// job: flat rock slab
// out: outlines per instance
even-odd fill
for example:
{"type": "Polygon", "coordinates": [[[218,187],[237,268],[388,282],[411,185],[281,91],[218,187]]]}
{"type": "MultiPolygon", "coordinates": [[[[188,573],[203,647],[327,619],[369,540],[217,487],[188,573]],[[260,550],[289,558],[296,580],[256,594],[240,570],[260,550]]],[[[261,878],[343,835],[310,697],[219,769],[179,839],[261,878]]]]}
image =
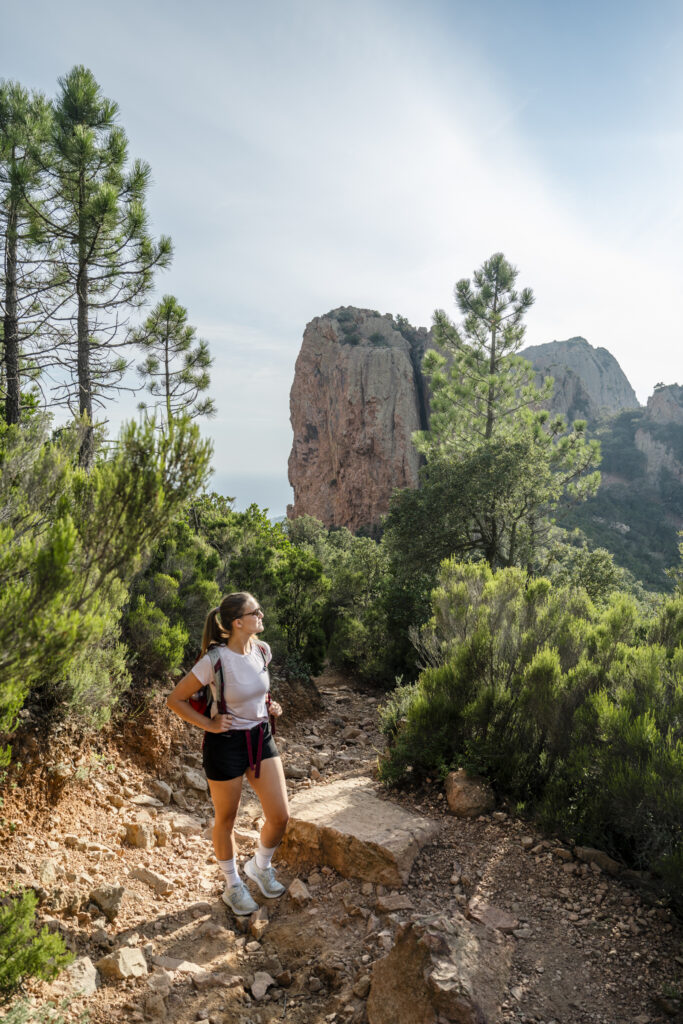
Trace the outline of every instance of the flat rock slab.
{"type": "Polygon", "coordinates": [[[311,863],[330,866],[346,877],[353,877],[397,888],[407,882],[415,858],[425,844],[435,838],[440,829],[440,823],[414,814],[389,801],[378,799],[371,779],[362,777],[343,779],[327,785],[314,787],[296,794],[291,801],[289,825],[280,849],[283,857],[291,863],[311,863]]]}

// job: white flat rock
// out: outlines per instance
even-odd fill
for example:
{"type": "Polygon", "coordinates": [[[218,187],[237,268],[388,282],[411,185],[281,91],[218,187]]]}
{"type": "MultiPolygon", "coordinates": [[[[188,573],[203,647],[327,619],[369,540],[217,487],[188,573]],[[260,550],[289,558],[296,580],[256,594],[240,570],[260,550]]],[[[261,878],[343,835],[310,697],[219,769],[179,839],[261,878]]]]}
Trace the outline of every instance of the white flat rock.
{"type": "Polygon", "coordinates": [[[438,834],[441,823],[412,813],[390,801],[378,798],[372,779],[362,777],[344,779],[298,792],[291,800],[289,825],[281,847],[282,855],[291,863],[311,863],[331,866],[345,877],[353,877],[398,888],[407,881],[414,861],[421,848],[438,834]]]}

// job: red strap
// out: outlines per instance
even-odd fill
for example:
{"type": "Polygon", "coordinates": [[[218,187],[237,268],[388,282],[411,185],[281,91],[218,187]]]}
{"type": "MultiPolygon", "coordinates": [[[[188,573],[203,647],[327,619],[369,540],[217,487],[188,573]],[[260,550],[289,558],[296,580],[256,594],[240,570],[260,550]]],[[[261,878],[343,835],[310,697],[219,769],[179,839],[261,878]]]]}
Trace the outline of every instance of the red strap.
{"type": "Polygon", "coordinates": [[[246,742],[250,768],[254,773],[255,778],[259,778],[260,774],[260,767],[262,758],[264,723],[262,723],[258,726],[259,732],[256,760],[254,761],[250,729],[246,729],[246,742]]]}

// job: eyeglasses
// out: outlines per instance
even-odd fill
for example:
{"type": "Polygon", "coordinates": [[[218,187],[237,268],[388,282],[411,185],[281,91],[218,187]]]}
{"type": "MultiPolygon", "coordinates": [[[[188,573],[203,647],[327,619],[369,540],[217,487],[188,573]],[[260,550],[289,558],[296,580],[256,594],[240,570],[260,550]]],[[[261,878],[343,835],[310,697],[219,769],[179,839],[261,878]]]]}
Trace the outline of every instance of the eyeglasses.
{"type": "Polygon", "coordinates": [[[239,615],[235,617],[236,619],[250,616],[255,615],[259,617],[263,617],[264,613],[260,607],[256,607],[258,608],[243,612],[239,615]]]}

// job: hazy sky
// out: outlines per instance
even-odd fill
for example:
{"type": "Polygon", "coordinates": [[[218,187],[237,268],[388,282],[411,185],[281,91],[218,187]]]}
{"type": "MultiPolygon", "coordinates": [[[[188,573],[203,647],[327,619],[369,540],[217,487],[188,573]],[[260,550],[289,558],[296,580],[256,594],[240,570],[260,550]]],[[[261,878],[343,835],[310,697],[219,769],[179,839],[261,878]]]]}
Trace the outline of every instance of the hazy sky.
{"type": "MultiPolygon", "coordinates": [[[[3,7],[0,46],[0,76],[54,95],[57,78],[79,62],[91,67],[106,95],[118,102],[132,155],[151,162],[154,181],[149,203],[154,232],[171,234],[176,253],[172,269],[159,277],[157,292],[177,295],[215,355],[212,392],[220,412],[205,428],[215,440],[214,489],[283,513],[290,496],[285,467],[292,442],[287,401],[305,323],[336,306],[357,305],[405,315],[416,325],[428,325],[437,306],[454,314],[452,286],[499,249],[520,268],[519,284],[532,286],[538,299],[528,318],[528,344],[581,335],[614,353],[643,403],[657,381],[683,383],[683,252],[683,5],[677,0],[573,3],[421,0],[318,0],[223,2],[38,0],[3,7]]],[[[129,409],[124,403],[109,411],[113,426],[129,409]]]]}

